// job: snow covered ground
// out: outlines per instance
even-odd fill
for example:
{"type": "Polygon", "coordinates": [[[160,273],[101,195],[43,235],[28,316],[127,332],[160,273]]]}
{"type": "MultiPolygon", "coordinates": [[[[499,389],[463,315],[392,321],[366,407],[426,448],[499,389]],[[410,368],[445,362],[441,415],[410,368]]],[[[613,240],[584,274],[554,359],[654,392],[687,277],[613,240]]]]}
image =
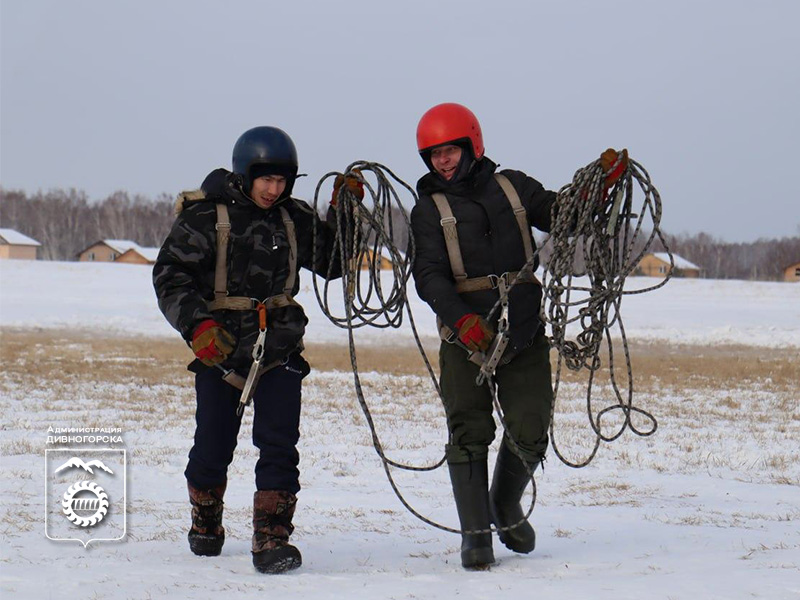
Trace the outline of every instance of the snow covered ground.
{"type": "MultiPolygon", "coordinates": [[[[151,282],[150,267],[128,264],[26,261],[3,261],[1,266],[0,326],[47,328],[68,328],[92,326],[101,331],[119,334],[169,336],[176,335],[157,308],[151,282]]],[[[622,307],[628,336],[632,339],[707,344],[742,344],[766,347],[800,347],[800,286],[790,283],[748,282],[696,279],[673,279],[667,285],[652,292],[624,296],[622,307]]],[[[305,308],[310,320],[308,339],[319,342],[346,342],[345,332],[328,321],[320,311],[309,273],[303,270],[301,277],[302,289],[297,298],[305,308]]],[[[429,339],[435,338],[435,319],[410,284],[408,294],[418,330],[429,339]]],[[[386,338],[387,329],[365,328],[358,331],[361,341],[379,343],[386,338]]],[[[633,290],[658,284],[657,278],[628,278],[628,289],[633,290]]],[[[394,339],[412,339],[407,318],[400,330],[389,330],[394,339]]],[[[334,306],[340,306],[341,288],[332,287],[330,297],[334,306]]]]}
{"type": "MultiPolygon", "coordinates": [[[[774,390],[768,380],[713,389],[669,386],[638,401],[659,418],[659,431],[646,439],[628,434],[603,448],[586,469],[570,469],[551,455],[544,472],[537,475],[538,498],[533,520],[539,542],[533,554],[519,557],[495,542],[497,564],[488,572],[464,572],[459,565],[458,536],[429,527],[406,512],[389,487],[352,391],[352,373],[318,372],[306,378],[300,452],[302,478],[294,540],[303,552],[304,566],[292,574],[269,577],[253,572],[248,551],[254,451],[248,439],[249,415],[244,424],[226,498],[227,541],[221,557],[203,560],[190,554],[185,539],[188,515],[182,471],[191,441],[193,396],[184,379],[144,386],[135,378],[113,384],[90,375],[44,380],[31,387],[1,375],[0,586],[4,598],[37,599],[78,596],[88,598],[344,598],[443,599],[456,598],[800,599],[800,465],[797,442],[800,437],[800,393],[774,390]],[[128,456],[128,534],[123,542],[80,543],[48,541],[44,533],[44,451],[48,426],[120,426],[128,456]]],[[[148,267],[128,265],[3,261],[0,265],[0,327],[35,331],[91,328],[99,338],[105,333],[175,339],[176,335],[157,310],[148,267]]],[[[713,345],[740,344],[800,353],[800,284],[675,279],[656,292],[626,297],[622,306],[628,335],[635,340],[713,345]]],[[[438,402],[424,378],[366,373],[362,381],[389,457],[417,465],[437,462],[444,442],[444,420],[438,402]]],[[[444,468],[429,473],[395,473],[402,493],[423,514],[449,526],[458,525],[444,468]]],[[[308,339],[345,344],[345,333],[327,322],[318,307],[306,272],[301,300],[310,316],[308,339]]],[[[399,330],[359,330],[359,344],[411,344],[408,324],[399,330]]],[[[417,326],[431,342],[434,325],[429,311],[409,289],[417,326]]],[[[30,352],[78,354],[86,347],[75,343],[67,348],[33,348],[30,352]]],[[[82,357],[90,367],[125,359],[110,355],[82,357]]],[[[567,451],[580,432],[566,428],[561,444],[567,451]]],[[[653,285],[654,279],[631,279],[631,286],[653,285]]],[[[580,398],[580,390],[565,386],[563,392],[580,398]]],[[[144,357],[142,368],[157,368],[144,357]]]]}

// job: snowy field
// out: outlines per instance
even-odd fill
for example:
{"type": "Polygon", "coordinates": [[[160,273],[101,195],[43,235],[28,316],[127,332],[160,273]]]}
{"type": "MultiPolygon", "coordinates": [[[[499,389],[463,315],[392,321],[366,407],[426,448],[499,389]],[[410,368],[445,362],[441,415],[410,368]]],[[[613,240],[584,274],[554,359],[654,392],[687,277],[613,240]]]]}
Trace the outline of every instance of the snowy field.
{"type": "MultiPolygon", "coordinates": [[[[354,395],[352,373],[316,370],[305,380],[301,443],[301,485],[293,539],[303,553],[303,567],[290,575],[264,576],[253,571],[249,550],[255,452],[249,441],[250,415],[246,416],[226,496],[226,545],[220,558],[193,557],[185,541],[189,512],[182,472],[192,436],[193,396],[188,376],[180,370],[186,355],[165,360],[177,336],[158,313],[147,266],[4,261],[0,262],[0,322],[6,368],[0,379],[0,409],[2,418],[0,499],[0,590],[4,599],[90,598],[381,599],[521,598],[542,599],[800,599],[800,388],[770,380],[730,380],[710,386],[687,379],[646,388],[636,403],[659,418],[659,431],[646,439],[627,433],[601,450],[588,468],[569,469],[551,451],[544,472],[537,473],[538,501],[532,520],[537,532],[537,549],[530,556],[514,555],[495,540],[496,565],[488,572],[465,572],[459,565],[459,536],[429,527],[406,511],[389,487],[354,395]],[[128,457],[128,521],[125,541],[82,544],[47,540],[44,519],[44,458],[49,427],[108,426],[120,427],[128,457]],[[102,339],[152,340],[152,351],[127,357],[113,342],[100,351],[102,339]],[[30,331],[31,346],[11,354],[9,342],[30,331]],[[92,332],[88,340],[72,335],[78,329],[92,332]]],[[[622,308],[628,334],[635,341],[667,347],[690,344],[716,349],[746,346],[800,360],[800,284],[694,280],[674,280],[656,292],[625,297],[622,308]]],[[[420,376],[362,373],[362,382],[388,456],[402,462],[425,466],[439,461],[445,439],[443,414],[429,381],[420,376]]],[[[448,526],[458,526],[445,468],[425,473],[394,472],[403,495],[422,514],[448,526]]],[[[558,447],[577,458],[592,440],[581,418],[581,388],[567,383],[559,394],[571,399],[556,415],[558,447]]],[[[300,299],[310,316],[307,340],[345,345],[346,333],[327,322],[319,309],[306,271],[300,299]]],[[[413,344],[406,324],[399,330],[359,330],[358,343],[365,349],[413,344]]],[[[411,308],[427,343],[433,343],[431,314],[409,289],[411,308]]],[[[653,285],[655,279],[630,279],[632,288],[653,285]]]]}
{"type": "MultiPolygon", "coordinates": [[[[126,335],[144,334],[173,338],[176,334],[157,309],[149,267],[129,264],[100,264],[15,261],[4,261],[1,266],[0,327],[71,328],[91,326],[102,332],[126,335]]],[[[627,333],[631,339],[701,344],[741,344],[765,347],[800,347],[800,286],[788,283],[674,279],[665,286],[649,293],[624,296],[622,307],[627,333]]],[[[307,338],[312,341],[346,343],[346,333],[329,322],[319,309],[309,272],[302,271],[299,301],[305,308],[310,320],[307,338]]],[[[430,341],[436,337],[435,318],[410,285],[407,291],[417,327],[430,341]]],[[[382,343],[389,334],[395,340],[412,341],[412,334],[407,318],[400,330],[369,328],[356,330],[364,343],[382,343]]],[[[628,279],[629,288],[633,290],[656,285],[659,279],[639,277],[628,279]]],[[[331,302],[341,297],[341,287],[331,286],[331,302]]]]}

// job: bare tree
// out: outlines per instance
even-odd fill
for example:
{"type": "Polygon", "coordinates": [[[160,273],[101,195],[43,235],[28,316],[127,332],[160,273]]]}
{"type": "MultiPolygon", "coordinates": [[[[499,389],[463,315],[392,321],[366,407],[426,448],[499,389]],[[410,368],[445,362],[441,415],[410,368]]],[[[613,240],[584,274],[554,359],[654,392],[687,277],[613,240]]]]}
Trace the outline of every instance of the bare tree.
{"type": "MultiPolygon", "coordinates": [[[[159,247],[166,237],[174,220],[172,196],[163,194],[154,199],[138,195],[133,197],[123,191],[116,192],[98,202],[90,202],[83,191],[59,189],[27,196],[23,191],[0,189],[0,226],[14,229],[43,243],[39,257],[49,260],[75,260],[79,251],[101,239],[130,239],[145,247],[159,247]]],[[[787,266],[800,261],[800,225],[797,236],[778,239],[760,239],[751,243],[728,243],[705,233],[672,235],[664,234],[666,245],[670,250],[701,267],[704,278],[779,280],[787,266]]],[[[391,222],[391,235],[396,246],[402,250],[407,248],[409,232],[405,220],[397,207],[393,207],[391,217],[385,219],[384,226],[388,229],[391,222]]],[[[638,255],[650,234],[643,234],[632,251],[638,255]]],[[[649,250],[656,252],[666,249],[657,237],[649,250]]],[[[540,252],[541,263],[546,264],[551,249],[546,246],[540,252]]],[[[580,255],[576,260],[575,271],[580,272],[583,267],[580,255]]]]}

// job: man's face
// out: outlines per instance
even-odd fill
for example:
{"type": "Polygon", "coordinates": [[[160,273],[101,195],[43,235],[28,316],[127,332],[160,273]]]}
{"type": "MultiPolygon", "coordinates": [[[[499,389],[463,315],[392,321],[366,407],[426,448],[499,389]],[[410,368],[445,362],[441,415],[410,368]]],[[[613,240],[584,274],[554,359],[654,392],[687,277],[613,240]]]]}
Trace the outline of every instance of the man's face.
{"type": "Polygon", "coordinates": [[[433,149],[431,153],[431,162],[435,171],[446,180],[450,181],[454,176],[461,159],[462,153],[462,148],[455,145],[445,145],[433,149]]]}
{"type": "Polygon", "coordinates": [[[252,184],[250,196],[255,203],[260,207],[264,209],[270,208],[285,190],[287,182],[285,177],[280,175],[266,175],[255,179],[252,184]]]}

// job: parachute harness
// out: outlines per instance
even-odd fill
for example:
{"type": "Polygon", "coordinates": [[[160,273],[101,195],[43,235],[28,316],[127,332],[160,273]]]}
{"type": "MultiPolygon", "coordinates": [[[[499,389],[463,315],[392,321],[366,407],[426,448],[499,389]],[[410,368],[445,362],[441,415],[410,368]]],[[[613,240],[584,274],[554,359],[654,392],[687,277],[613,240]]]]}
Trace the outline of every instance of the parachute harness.
{"type": "MultiPolygon", "coordinates": [[[[659,228],[662,202],[645,169],[633,159],[610,191],[605,188],[605,171],[598,160],[577,171],[571,183],[560,189],[551,213],[551,232],[514,279],[498,285],[499,297],[486,319],[500,309],[498,337],[487,355],[476,383],[485,382],[491,393],[495,410],[515,455],[521,455],[518,445],[510,434],[495,390],[494,371],[502,354],[508,319],[508,294],[522,274],[533,269],[541,249],[549,241],[554,249],[542,281],[547,310],[542,317],[552,328],[551,346],[558,351],[550,429],[554,452],[564,464],[577,468],[588,465],[597,453],[601,441],[614,441],[629,427],[636,435],[647,436],[656,432],[657,420],[648,412],[633,405],[633,382],[630,355],[620,309],[622,295],[651,291],[664,285],[670,276],[652,287],[623,292],[624,282],[656,238],[667,248],[659,228]],[[589,373],[586,402],[588,418],[595,435],[594,447],[583,461],[571,462],[559,451],[554,434],[555,409],[563,364],[575,372],[585,368],[589,373]],[[616,402],[594,413],[592,394],[595,373],[602,367],[600,352],[604,338],[607,343],[609,375],[616,402]],[[616,376],[611,333],[613,326],[619,327],[628,379],[625,394],[616,376]],[[610,411],[623,411],[624,421],[615,433],[604,433],[600,421],[610,411]],[[639,214],[633,214],[634,190],[639,188],[645,196],[639,214]],[[643,415],[651,424],[641,431],[631,421],[632,412],[643,415]],[[581,328],[574,341],[567,339],[567,326],[574,323],[581,328]],[[585,263],[585,273],[576,273],[573,259],[580,255],[585,263]],[[589,287],[574,282],[575,276],[588,276],[589,287]],[[653,228],[643,241],[647,222],[653,228]],[[501,343],[500,352],[491,352],[501,343]]],[[[433,527],[453,533],[472,534],[511,530],[525,522],[532,513],[536,499],[536,486],[532,469],[526,464],[533,487],[530,506],[522,520],[506,527],[464,531],[439,524],[420,514],[406,501],[393,478],[390,467],[412,471],[431,471],[443,465],[446,457],[429,466],[406,465],[387,458],[361,387],[353,330],[366,325],[383,328],[402,326],[404,307],[418,348],[440,400],[442,390],[420,339],[406,293],[415,251],[410,221],[391,180],[403,187],[417,200],[414,190],[382,164],[358,160],[347,167],[342,175],[359,179],[370,193],[372,208],[359,201],[343,184],[335,203],[337,228],[334,250],[341,262],[344,316],[334,316],[328,298],[333,265],[329,267],[321,294],[315,275],[312,282],[320,308],[332,323],[348,330],[349,349],[357,398],[371,433],[372,441],[394,493],[411,514],[433,527]],[[393,220],[399,214],[410,234],[405,255],[395,245],[393,220]],[[385,250],[391,262],[393,285],[387,294],[381,280],[381,256],[385,250]],[[370,173],[378,180],[374,187],[363,174],[370,173]]],[[[340,174],[332,171],[321,178],[315,190],[314,209],[318,211],[319,193],[324,181],[340,174]]]]}

